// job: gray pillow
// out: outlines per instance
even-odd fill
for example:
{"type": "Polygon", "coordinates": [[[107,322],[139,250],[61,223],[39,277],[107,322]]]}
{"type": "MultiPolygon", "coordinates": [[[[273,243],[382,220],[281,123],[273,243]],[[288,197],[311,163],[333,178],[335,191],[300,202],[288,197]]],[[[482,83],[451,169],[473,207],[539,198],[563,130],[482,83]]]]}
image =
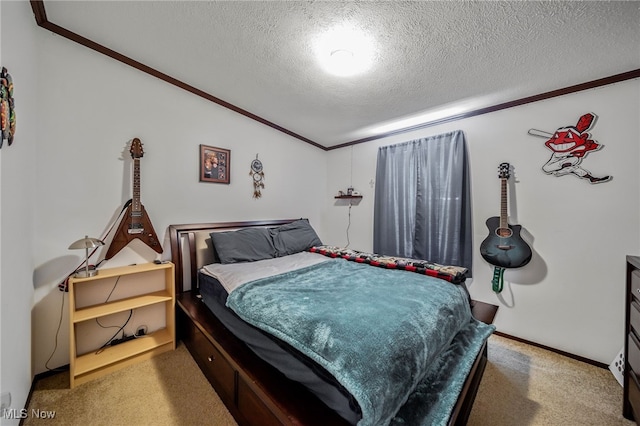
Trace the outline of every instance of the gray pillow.
{"type": "Polygon", "coordinates": [[[216,255],[222,264],[262,260],[276,257],[276,251],[270,234],[268,228],[248,228],[235,231],[221,232],[213,232],[210,234],[216,255]]]}
{"type": "Polygon", "coordinates": [[[304,251],[314,246],[322,245],[321,241],[307,219],[301,219],[279,227],[270,229],[270,231],[277,256],[283,256],[293,254],[304,251]]]}

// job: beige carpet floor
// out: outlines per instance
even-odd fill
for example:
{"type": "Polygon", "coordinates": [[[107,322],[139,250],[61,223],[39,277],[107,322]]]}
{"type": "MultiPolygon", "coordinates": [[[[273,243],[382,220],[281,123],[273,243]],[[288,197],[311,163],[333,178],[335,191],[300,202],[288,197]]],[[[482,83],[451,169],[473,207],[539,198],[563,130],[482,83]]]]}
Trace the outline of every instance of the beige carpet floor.
{"type": "MultiPolygon", "coordinates": [[[[71,389],[68,385],[68,371],[37,381],[23,425],[108,425],[112,426],[181,425],[206,425],[219,426],[236,425],[233,420],[202,374],[184,346],[180,344],[176,350],[71,389]],[[37,418],[32,410],[56,413],[53,419],[37,418]]],[[[622,389],[609,370],[596,367],[541,349],[498,336],[491,336],[489,343],[489,360],[469,421],[469,426],[537,426],[630,425],[635,424],[622,417],[622,389]]]]}
{"type": "Polygon", "coordinates": [[[38,381],[32,394],[24,425],[107,426],[144,426],[197,425],[236,426],[235,422],[200,370],[184,345],[180,343],[175,351],[165,353],[155,357],[70,389],[68,371],[54,375],[38,381]],[[54,419],[43,419],[33,415],[33,410],[56,412],[54,419]]]}
{"type": "Polygon", "coordinates": [[[494,335],[490,337],[488,349],[488,361],[468,423],[469,426],[588,426],[627,426],[636,424],[622,417],[623,389],[609,370],[588,364],[542,349],[499,336],[494,335]]]}

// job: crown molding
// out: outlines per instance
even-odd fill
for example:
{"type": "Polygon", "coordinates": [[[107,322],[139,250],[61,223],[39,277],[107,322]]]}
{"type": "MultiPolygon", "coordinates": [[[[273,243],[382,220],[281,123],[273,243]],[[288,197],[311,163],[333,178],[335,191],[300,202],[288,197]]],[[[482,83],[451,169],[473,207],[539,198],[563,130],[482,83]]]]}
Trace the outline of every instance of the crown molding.
{"type": "Polygon", "coordinates": [[[327,147],[221,99],[115,51],[53,23],[48,20],[43,0],[30,0],[31,5],[37,25],[52,32],[84,46],[166,82],[244,116],[301,141],[323,150],[328,151],[351,146],[446,123],[502,110],[556,97],[620,82],[631,79],[640,78],[640,69],[634,70],[595,80],[495,105],[399,129],[327,147]]]}
{"type": "Polygon", "coordinates": [[[43,0],[32,0],[30,1],[37,25],[54,33],[132,67],[184,90],[242,115],[290,136],[321,149],[327,150],[327,148],[303,136],[293,132],[279,125],[212,95],[202,90],[181,81],[160,71],[155,69],[113,50],[49,21],[47,17],[43,0]]]}

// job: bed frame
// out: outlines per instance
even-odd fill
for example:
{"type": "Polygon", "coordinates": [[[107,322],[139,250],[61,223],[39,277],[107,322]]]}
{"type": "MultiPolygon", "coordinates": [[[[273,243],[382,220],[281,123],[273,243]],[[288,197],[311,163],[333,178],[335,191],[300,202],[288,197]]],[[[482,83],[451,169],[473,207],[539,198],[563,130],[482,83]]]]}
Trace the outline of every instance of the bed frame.
{"type": "MultiPolygon", "coordinates": [[[[297,219],[285,220],[210,223],[171,225],[169,229],[172,261],[175,265],[176,277],[176,317],[178,338],[183,341],[200,368],[239,425],[264,426],[277,425],[304,426],[347,425],[347,422],[330,409],[302,385],[292,381],[257,356],[221,324],[200,299],[197,288],[197,268],[214,261],[209,233],[250,227],[279,226],[297,219]]],[[[487,361],[486,342],[474,363],[451,416],[449,425],[463,425],[467,422],[487,361]]],[[[475,317],[487,323],[492,323],[497,306],[472,301],[472,311],[475,317]]]]}

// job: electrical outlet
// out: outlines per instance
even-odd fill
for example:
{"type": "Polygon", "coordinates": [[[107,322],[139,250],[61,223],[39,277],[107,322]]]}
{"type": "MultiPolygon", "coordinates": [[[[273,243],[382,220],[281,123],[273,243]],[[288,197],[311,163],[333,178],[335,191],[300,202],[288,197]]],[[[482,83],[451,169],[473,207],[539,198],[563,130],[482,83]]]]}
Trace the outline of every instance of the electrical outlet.
{"type": "Polygon", "coordinates": [[[1,394],[0,401],[0,409],[2,410],[7,409],[10,407],[11,403],[11,393],[9,392],[4,392],[1,394]]]}
{"type": "Polygon", "coordinates": [[[616,357],[609,366],[609,368],[612,373],[621,386],[623,386],[624,376],[624,367],[625,363],[624,354],[624,346],[622,348],[616,357]]]}

